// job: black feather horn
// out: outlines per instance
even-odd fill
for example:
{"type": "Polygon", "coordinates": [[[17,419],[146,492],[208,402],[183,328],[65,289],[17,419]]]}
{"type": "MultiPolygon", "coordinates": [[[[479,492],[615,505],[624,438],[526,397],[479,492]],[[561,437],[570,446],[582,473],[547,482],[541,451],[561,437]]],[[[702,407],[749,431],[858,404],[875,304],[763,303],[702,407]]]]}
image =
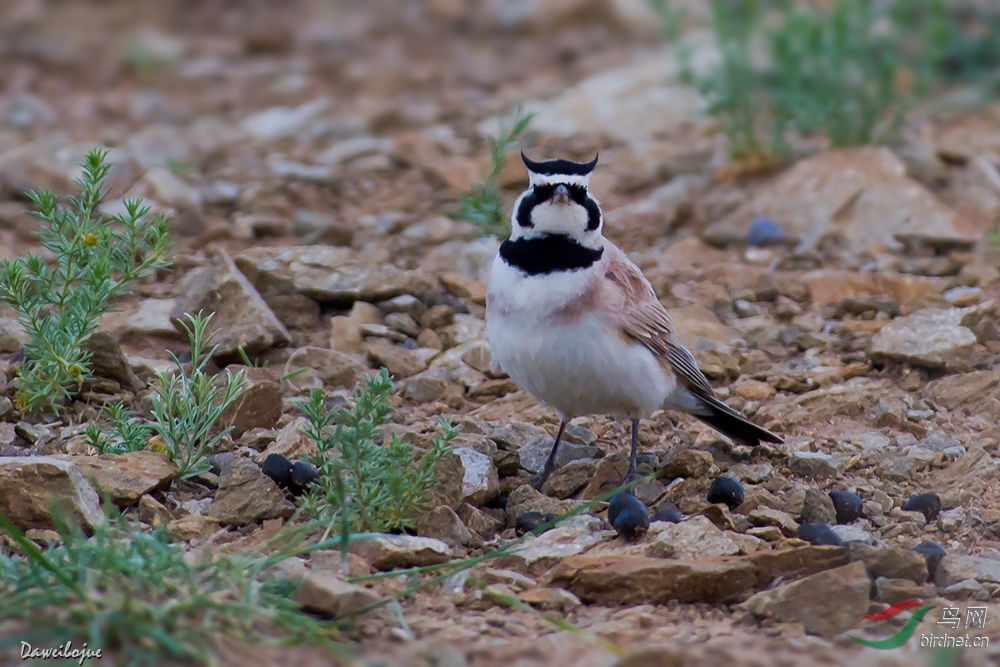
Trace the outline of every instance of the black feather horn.
{"type": "Polygon", "coordinates": [[[538,162],[532,161],[521,150],[521,156],[524,163],[530,172],[541,175],[586,175],[591,173],[597,165],[599,154],[590,162],[583,163],[562,159],[538,162]]]}

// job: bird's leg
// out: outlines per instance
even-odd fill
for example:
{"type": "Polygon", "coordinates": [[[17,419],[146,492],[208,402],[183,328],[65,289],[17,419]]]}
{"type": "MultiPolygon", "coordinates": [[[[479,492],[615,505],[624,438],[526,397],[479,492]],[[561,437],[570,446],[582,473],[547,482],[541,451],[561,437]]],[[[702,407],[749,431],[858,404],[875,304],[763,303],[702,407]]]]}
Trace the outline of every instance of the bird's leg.
{"type": "Polygon", "coordinates": [[[640,419],[633,419],[631,422],[631,446],[628,470],[621,484],[626,484],[632,481],[638,477],[637,468],[637,450],[638,444],[640,419]]]}
{"type": "Polygon", "coordinates": [[[551,452],[547,460],[542,472],[535,482],[533,487],[537,490],[540,490],[542,486],[556,468],[555,462],[561,439],[566,426],[567,426],[567,420],[562,420],[560,424],[551,452]]]}
{"type": "MultiPolygon", "coordinates": [[[[628,540],[635,539],[645,534],[649,526],[649,509],[635,494],[633,488],[626,491],[620,490],[611,498],[608,509],[608,520],[619,535],[628,540]]],[[[637,471],[637,456],[639,419],[632,419],[631,424],[631,448],[628,469],[622,481],[623,486],[633,481],[639,477],[637,471]]]]}

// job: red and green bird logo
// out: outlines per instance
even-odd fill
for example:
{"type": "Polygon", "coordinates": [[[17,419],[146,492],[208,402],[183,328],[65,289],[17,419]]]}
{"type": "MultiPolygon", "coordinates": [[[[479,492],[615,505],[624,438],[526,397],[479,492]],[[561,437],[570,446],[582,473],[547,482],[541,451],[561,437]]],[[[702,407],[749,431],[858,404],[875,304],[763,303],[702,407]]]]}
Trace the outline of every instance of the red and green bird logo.
{"type": "Polygon", "coordinates": [[[917,626],[923,618],[935,605],[929,605],[921,606],[920,602],[913,600],[907,600],[893,605],[878,614],[865,615],[864,618],[870,620],[883,620],[894,617],[907,610],[916,607],[920,607],[897,633],[887,638],[880,640],[867,640],[848,634],[851,639],[866,646],[877,649],[888,650],[898,648],[907,642],[915,632],[917,626]]]}

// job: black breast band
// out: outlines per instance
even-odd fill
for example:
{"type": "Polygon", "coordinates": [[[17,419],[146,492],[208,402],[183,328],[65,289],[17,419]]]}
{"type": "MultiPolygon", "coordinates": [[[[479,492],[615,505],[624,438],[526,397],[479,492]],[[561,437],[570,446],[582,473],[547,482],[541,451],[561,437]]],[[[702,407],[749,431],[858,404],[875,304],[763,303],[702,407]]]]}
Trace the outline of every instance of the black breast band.
{"type": "Polygon", "coordinates": [[[529,239],[507,240],[500,247],[500,255],[507,264],[520,270],[531,276],[567,271],[572,271],[590,267],[602,257],[604,248],[596,249],[587,248],[563,234],[549,234],[529,239]]]}

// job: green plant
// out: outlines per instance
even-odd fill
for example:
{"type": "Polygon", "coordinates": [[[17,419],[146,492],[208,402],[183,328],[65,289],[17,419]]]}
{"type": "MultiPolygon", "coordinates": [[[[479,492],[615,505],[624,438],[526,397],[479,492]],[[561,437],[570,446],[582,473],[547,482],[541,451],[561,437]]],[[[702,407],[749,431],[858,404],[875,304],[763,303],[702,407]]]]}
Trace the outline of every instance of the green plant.
{"type": "Polygon", "coordinates": [[[265,368],[269,366],[269,361],[265,359],[264,360],[256,359],[251,359],[242,345],[237,347],[237,352],[243,365],[254,368],[265,368]]]}
{"type": "Polygon", "coordinates": [[[808,135],[824,135],[835,148],[888,140],[940,71],[950,39],[950,29],[942,0],[897,0],[885,3],[868,0],[836,0],[826,9],[793,0],[711,0],[712,19],[721,58],[717,68],[694,76],[696,84],[709,103],[709,112],[720,120],[735,158],[787,155],[792,139],[808,135]]]}
{"type": "Polygon", "coordinates": [[[729,140],[731,153],[737,156],[761,152],[757,135],[757,109],[760,103],[753,99],[764,94],[763,87],[759,85],[752,61],[750,37],[758,16],[758,8],[756,0],[735,3],[727,8],[720,0],[712,0],[714,27],[722,61],[715,70],[701,77],[695,74],[695,81],[703,96],[709,101],[709,112],[720,120],[729,140]]]}
{"type": "Polygon", "coordinates": [[[302,432],[317,443],[319,454],[309,457],[309,462],[316,466],[320,474],[319,480],[305,498],[304,506],[320,517],[331,522],[338,520],[351,531],[395,531],[413,527],[418,516],[427,507],[426,496],[436,482],[435,465],[450,450],[448,444],[459,432],[444,420],[429,448],[418,461],[413,446],[393,434],[386,443],[379,445],[380,427],[389,423],[392,410],[387,401],[394,388],[389,372],[383,368],[377,375],[365,377],[365,386],[354,392],[350,407],[331,411],[325,406],[322,391],[318,389],[312,391],[308,400],[297,405],[309,421],[309,427],[302,432]]]}
{"type": "Polygon", "coordinates": [[[178,176],[192,172],[196,166],[194,162],[190,160],[177,160],[168,158],[165,165],[169,171],[178,176]]]}
{"type": "Polygon", "coordinates": [[[178,468],[179,478],[183,479],[207,472],[210,468],[207,458],[217,443],[229,433],[231,426],[217,431],[216,424],[229,407],[235,402],[246,385],[244,371],[233,373],[227,369],[221,386],[206,371],[206,366],[215,354],[217,347],[208,348],[212,336],[205,334],[213,315],[185,315],[187,322],[181,322],[189,338],[191,357],[189,364],[182,363],[176,355],[170,354],[177,368],[176,372],[159,372],[157,385],[151,395],[153,420],[150,427],[165,441],[165,449],[178,468]]]}
{"type": "Polygon", "coordinates": [[[102,454],[119,454],[147,449],[150,437],[153,433],[153,426],[140,418],[121,403],[115,403],[105,407],[106,417],[111,427],[111,431],[105,431],[95,423],[88,425],[85,430],[88,444],[92,446],[102,454]]]}
{"type": "Polygon", "coordinates": [[[292,599],[296,586],[277,572],[281,561],[304,552],[299,547],[305,534],[284,532],[267,547],[278,549],[267,555],[232,555],[206,551],[195,557],[173,542],[165,528],[144,531],[140,525],[115,515],[109,503],[106,520],[89,539],[80,528],[55,514],[60,544],[52,543],[43,551],[1,513],[0,525],[23,555],[0,555],[0,649],[19,647],[21,641],[50,648],[72,640],[75,649],[117,653],[116,664],[151,665],[170,660],[213,664],[212,642],[223,634],[248,642],[283,640],[307,641],[336,649],[329,637],[335,626],[304,613],[292,599]]]}
{"type": "Polygon", "coordinates": [[[948,7],[948,21],[940,30],[948,42],[943,56],[942,73],[946,78],[964,82],[985,83],[993,90],[988,91],[995,96],[1000,85],[1000,72],[997,67],[1000,57],[1000,12],[995,4],[991,8],[988,4],[951,3],[948,7]]]}
{"type": "Polygon", "coordinates": [[[1000,247],[1000,213],[994,215],[991,226],[983,235],[984,240],[990,248],[1000,247]]]}
{"type": "Polygon", "coordinates": [[[459,197],[460,210],[452,216],[456,219],[465,220],[476,226],[484,236],[494,236],[502,239],[510,234],[510,225],[503,213],[503,208],[497,180],[505,162],[507,150],[528,127],[535,114],[531,113],[525,114],[522,107],[518,106],[512,125],[508,130],[503,119],[499,119],[499,132],[497,138],[488,138],[492,164],[491,171],[482,185],[474,185],[469,192],[459,197]]]}
{"type": "Polygon", "coordinates": [[[675,46],[677,54],[679,67],[679,80],[683,83],[690,85],[696,84],[691,62],[692,50],[691,45],[682,39],[682,27],[687,16],[686,8],[673,6],[672,0],[647,0],[648,5],[656,15],[659,21],[662,35],[665,41],[675,46]]]}
{"type": "Polygon", "coordinates": [[[100,213],[98,207],[109,191],[103,186],[111,166],[106,161],[106,152],[95,148],[83,161],[83,176],[74,182],[82,188],[82,194],[69,198],[70,208],[61,206],[57,197],[47,190],[28,195],[39,210],[33,214],[46,223],[38,235],[41,244],[54,258],[51,264],[34,254],[5,261],[0,266],[0,300],[12,305],[29,336],[17,386],[18,405],[27,410],[42,408],[57,411],[90,377],[90,355],[81,345],[96,330],[98,318],[112,309],[116,299],[129,292],[132,283],[167,265],[166,255],[170,243],[165,218],[148,216],[149,210],[138,200],[124,200],[125,214],[108,217],[100,213]]]}
{"type": "Polygon", "coordinates": [[[169,47],[165,49],[149,44],[147,39],[140,36],[127,45],[122,57],[123,65],[137,75],[149,75],[158,71],[168,69],[176,65],[180,58],[180,54],[174,54],[169,47]]]}

